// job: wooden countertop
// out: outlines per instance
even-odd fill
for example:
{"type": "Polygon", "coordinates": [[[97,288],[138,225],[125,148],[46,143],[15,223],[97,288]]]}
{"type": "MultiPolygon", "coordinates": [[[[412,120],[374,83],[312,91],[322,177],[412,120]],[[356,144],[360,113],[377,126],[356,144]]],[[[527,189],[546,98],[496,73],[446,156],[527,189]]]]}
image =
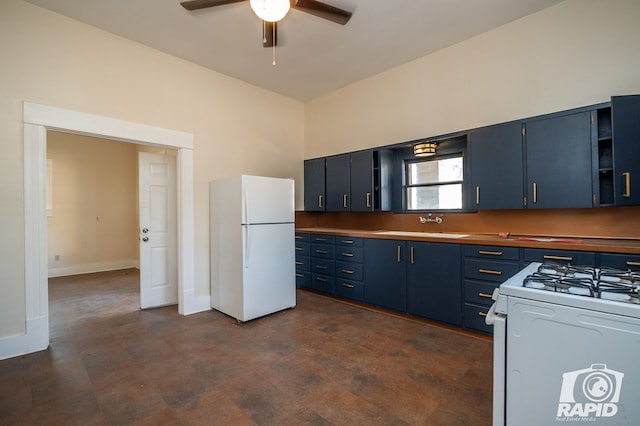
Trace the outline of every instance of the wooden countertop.
{"type": "Polygon", "coordinates": [[[552,239],[560,241],[536,241],[536,239],[544,239],[544,236],[511,236],[505,239],[495,234],[476,234],[464,233],[464,238],[438,237],[431,233],[422,236],[420,232],[407,231],[412,235],[396,235],[380,234],[386,230],[373,230],[326,228],[297,228],[296,232],[358,237],[418,241],[425,241],[480,245],[506,246],[563,250],[634,254],[640,254],[640,240],[636,239],[576,238],[578,237],[565,238],[556,237],[552,239]]]}

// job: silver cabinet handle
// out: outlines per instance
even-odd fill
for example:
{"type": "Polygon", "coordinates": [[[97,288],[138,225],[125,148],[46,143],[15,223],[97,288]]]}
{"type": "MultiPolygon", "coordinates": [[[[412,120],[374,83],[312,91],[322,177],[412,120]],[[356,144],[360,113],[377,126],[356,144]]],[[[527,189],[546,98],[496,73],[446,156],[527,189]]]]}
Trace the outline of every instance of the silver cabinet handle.
{"type": "Polygon", "coordinates": [[[346,208],[348,207],[347,202],[347,198],[348,198],[347,194],[343,194],[343,207],[346,208]]]}
{"type": "Polygon", "coordinates": [[[479,272],[482,273],[494,275],[502,275],[502,271],[498,271],[485,269],[479,269],[479,272]]]}
{"type": "Polygon", "coordinates": [[[500,251],[485,251],[481,250],[477,253],[484,255],[489,255],[500,256],[504,253],[500,251]]]}
{"type": "Polygon", "coordinates": [[[560,256],[548,255],[544,255],[543,258],[545,259],[552,260],[571,261],[573,260],[573,258],[568,256],[560,256]]]}

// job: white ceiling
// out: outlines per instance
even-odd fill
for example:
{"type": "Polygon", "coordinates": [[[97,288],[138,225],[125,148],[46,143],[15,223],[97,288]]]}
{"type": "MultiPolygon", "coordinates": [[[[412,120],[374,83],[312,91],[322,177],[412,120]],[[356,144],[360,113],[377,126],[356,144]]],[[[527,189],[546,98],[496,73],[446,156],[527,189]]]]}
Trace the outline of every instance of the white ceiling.
{"type": "Polygon", "coordinates": [[[250,8],[248,1],[191,12],[181,7],[178,0],[25,0],[31,3],[247,82],[301,101],[310,100],[360,80],[431,53],[563,1],[552,0],[324,0],[328,4],[353,12],[351,20],[344,26],[292,9],[280,24],[278,30],[277,65],[272,65],[272,49],[262,47],[262,24],[250,8]]]}

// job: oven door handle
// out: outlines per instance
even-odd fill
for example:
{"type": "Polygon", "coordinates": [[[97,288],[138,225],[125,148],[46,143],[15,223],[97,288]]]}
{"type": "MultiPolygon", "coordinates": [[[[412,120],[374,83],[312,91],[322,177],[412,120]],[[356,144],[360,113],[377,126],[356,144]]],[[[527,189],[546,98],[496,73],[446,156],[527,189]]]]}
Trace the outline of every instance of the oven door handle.
{"type": "Polygon", "coordinates": [[[495,311],[496,309],[497,302],[494,302],[491,306],[486,315],[485,320],[486,325],[493,326],[497,315],[495,311]]]}

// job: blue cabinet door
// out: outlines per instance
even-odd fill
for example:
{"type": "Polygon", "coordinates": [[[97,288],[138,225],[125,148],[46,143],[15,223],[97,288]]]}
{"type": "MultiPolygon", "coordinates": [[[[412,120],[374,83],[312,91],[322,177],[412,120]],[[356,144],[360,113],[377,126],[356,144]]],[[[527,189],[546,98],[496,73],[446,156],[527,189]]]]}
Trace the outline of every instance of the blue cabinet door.
{"type": "Polygon", "coordinates": [[[406,271],[405,267],[406,251],[406,241],[379,239],[365,239],[364,280],[364,301],[375,306],[402,312],[406,312],[406,285],[405,281],[406,271]]]}
{"type": "Polygon", "coordinates": [[[350,211],[350,154],[344,154],[326,158],[326,190],[327,200],[326,211],[350,211]]]}
{"type": "Polygon", "coordinates": [[[461,248],[460,244],[414,242],[407,242],[408,257],[407,264],[407,287],[408,313],[458,326],[462,326],[462,291],[461,268],[461,248]]]}
{"type": "Polygon", "coordinates": [[[592,207],[592,198],[593,194],[591,177],[592,169],[591,124],[590,113],[587,111],[529,121],[526,125],[526,191],[528,208],[579,208],[592,207]]]}
{"type": "Polygon", "coordinates": [[[518,122],[486,127],[472,132],[469,137],[469,148],[471,167],[471,205],[478,209],[514,209],[523,208],[523,148],[522,125],[518,122]]]}
{"type": "Polygon", "coordinates": [[[351,154],[350,174],[351,194],[351,201],[350,205],[351,211],[374,211],[374,164],[373,151],[368,150],[351,154]]]}
{"type": "Polygon", "coordinates": [[[640,205],[640,144],[639,140],[640,130],[640,95],[612,97],[612,114],[613,150],[614,162],[613,166],[614,200],[615,205],[640,205]]]}
{"type": "Polygon", "coordinates": [[[305,160],[304,165],[304,205],[305,211],[324,211],[326,206],[325,185],[325,158],[318,158],[320,159],[305,160]]]}

